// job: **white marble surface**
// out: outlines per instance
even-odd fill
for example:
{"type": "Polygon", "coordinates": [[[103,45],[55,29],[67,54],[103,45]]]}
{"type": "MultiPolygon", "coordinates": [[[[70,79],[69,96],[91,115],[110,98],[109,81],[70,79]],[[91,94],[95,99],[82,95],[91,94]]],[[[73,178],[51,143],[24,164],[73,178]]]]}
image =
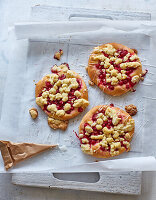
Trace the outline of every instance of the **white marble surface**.
{"type": "MultiPolygon", "coordinates": [[[[15,22],[23,21],[27,21],[29,18],[31,7],[40,4],[44,4],[56,6],[80,7],[83,8],[93,8],[121,10],[152,12],[152,20],[156,20],[156,7],[155,0],[133,0],[129,1],[121,0],[111,0],[107,1],[101,0],[81,0],[77,1],[71,0],[18,0],[4,0],[0,2],[0,17],[1,15],[0,25],[1,29],[0,34],[0,64],[4,67],[0,67],[0,84],[5,87],[5,79],[2,77],[5,77],[7,70],[7,66],[8,62],[7,57],[7,50],[6,41],[8,34],[8,27],[12,25],[15,22]]],[[[156,173],[152,172],[147,172],[143,173],[142,190],[142,196],[129,196],[105,194],[101,193],[89,192],[76,191],[62,190],[55,190],[35,188],[29,188],[25,187],[15,186],[11,184],[11,174],[0,174],[0,200],[54,200],[79,199],[84,200],[91,199],[98,199],[117,200],[121,200],[126,198],[128,200],[156,200],[156,193],[155,189],[156,185],[156,173]]],[[[0,102],[2,99],[2,91],[0,91],[0,102]]]]}

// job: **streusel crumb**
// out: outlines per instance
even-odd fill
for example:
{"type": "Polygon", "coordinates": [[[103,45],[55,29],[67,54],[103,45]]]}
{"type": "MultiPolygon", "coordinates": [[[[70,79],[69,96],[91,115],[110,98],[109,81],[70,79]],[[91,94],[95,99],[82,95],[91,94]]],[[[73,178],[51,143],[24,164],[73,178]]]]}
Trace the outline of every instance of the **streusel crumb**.
{"type": "Polygon", "coordinates": [[[32,118],[32,119],[36,119],[38,116],[38,112],[36,108],[32,108],[28,110],[30,111],[29,112],[32,118]]]}
{"type": "Polygon", "coordinates": [[[125,108],[126,112],[132,116],[136,115],[137,111],[137,107],[135,105],[131,104],[127,106],[125,106],[125,108]]]}

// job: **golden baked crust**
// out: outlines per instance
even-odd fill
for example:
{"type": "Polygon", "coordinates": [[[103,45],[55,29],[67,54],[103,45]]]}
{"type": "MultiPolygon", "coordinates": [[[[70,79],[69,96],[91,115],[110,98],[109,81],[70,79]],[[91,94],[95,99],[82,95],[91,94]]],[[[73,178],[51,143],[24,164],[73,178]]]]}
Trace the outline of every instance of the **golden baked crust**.
{"type": "MultiPolygon", "coordinates": [[[[63,76],[67,76],[66,73],[70,72],[70,73],[72,77],[66,77],[66,79],[72,79],[72,78],[80,81],[81,83],[81,87],[79,90],[75,89],[75,91],[77,90],[80,94],[82,96],[78,97],[77,98],[77,99],[81,99],[85,102],[82,102],[81,111],[80,111],[78,106],[73,109],[70,113],[65,113],[64,115],[58,116],[56,112],[51,112],[45,109],[44,108],[44,104],[41,105],[37,100],[43,94],[43,90],[48,91],[44,88],[46,88],[46,82],[48,82],[50,77],[54,74],[56,75],[56,73],[52,73],[52,75],[48,75],[42,78],[36,85],[35,94],[36,98],[36,102],[48,116],[53,118],[65,121],[75,117],[76,116],[81,112],[89,105],[88,98],[88,91],[86,85],[84,81],[80,76],[80,75],[73,71],[68,69],[68,71],[63,63],[59,66],[54,65],[56,69],[62,67],[62,66],[66,68],[61,68],[59,72],[58,70],[57,76],[59,77],[63,75],[63,76]]],[[[70,86],[66,87],[68,89],[69,87],[70,86]]],[[[68,103],[68,101],[64,102],[67,103],[68,103]]],[[[53,86],[50,87],[53,88],[53,86]]],[[[67,95],[69,93],[68,91],[67,95]]],[[[56,92],[55,96],[57,94],[56,92]]],[[[58,93],[60,93],[59,91],[58,93]]],[[[62,88],[62,85],[61,86],[62,88]]]]}
{"type": "MultiPolygon", "coordinates": [[[[109,89],[109,87],[107,87],[107,84],[102,84],[101,85],[99,76],[100,74],[100,70],[98,70],[96,66],[99,62],[99,60],[98,59],[94,59],[94,56],[101,55],[101,53],[100,51],[104,48],[108,46],[106,45],[110,45],[118,51],[119,50],[127,50],[131,57],[132,56],[136,55],[137,56],[134,51],[131,49],[121,44],[113,43],[109,43],[107,44],[102,45],[96,48],[98,48],[99,49],[99,53],[97,50],[97,52],[93,51],[89,57],[88,66],[87,70],[90,78],[101,90],[107,94],[114,96],[119,96],[123,94],[128,92],[128,91],[132,90],[133,86],[133,84],[131,84],[129,88],[129,86],[126,86],[126,84],[120,85],[119,84],[113,85],[114,89],[109,89]]],[[[130,77],[138,76],[137,83],[141,79],[142,73],[142,66],[138,57],[137,57],[137,61],[139,64],[139,66],[133,70],[133,71],[130,75],[130,77]]],[[[114,56],[113,54],[111,55],[107,54],[109,55],[109,58],[114,56]]],[[[128,62],[132,62],[134,61],[130,61],[128,62]]],[[[136,84],[135,82],[134,86],[136,84]]],[[[127,85],[129,84],[128,82],[127,85]]],[[[126,62],[125,60],[124,62],[126,62]]],[[[116,58],[117,60],[117,57],[116,58]]],[[[113,65],[114,67],[114,64],[113,65]]]]}
{"type": "Polygon", "coordinates": [[[56,119],[49,117],[48,118],[48,125],[53,129],[57,129],[66,130],[68,126],[68,122],[70,121],[65,121],[56,119]]]}
{"type": "MultiPolygon", "coordinates": [[[[105,105],[100,105],[91,109],[83,118],[80,124],[79,129],[79,136],[81,144],[81,148],[84,153],[100,158],[107,158],[119,155],[124,152],[130,150],[130,146],[129,142],[130,142],[133,136],[134,132],[134,121],[130,115],[123,110],[120,109],[116,107],[105,105]],[[96,113],[101,113],[103,110],[106,114],[108,111],[107,109],[112,110],[114,110],[117,115],[118,116],[122,117],[120,121],[117,125],[112,126],[109,130],[113,130],[111,134],[104,132],[102,134],[102,130],[107,126],[100,125],[102,126],[102,128],[97,136],[104,134],[103,135],[103,139],[99,140],[94,145],[94,139],[91,139],[94,135],[96,131],[93,126],[92,126],[95,121],[93,121],[93,115],[96,113]],[[121,134],[122,129],[116,132],[120,133],[118,137],[117,137],[115,142],[115,139],[114,134],[116,134],[115,130],[117,130],[118,125],[121,126],[118,124],[123,124],[124,126],[123,130],[127,130],[127,128],[130,123],[132,123],[131,129],[129,126],[129,131],[125,131],[127,132],[121,134]],[[120,138],[124,138],[125,143],[127,144],[126,148],[125,149],[125,145],[121,144],[121,148],[120,148],[116,150],[111,152],[111,145],[114,143],[123,142],[119,139],[124,140],[120,138]],[[105,140],[108,140],[108,137],[111,141],[113,139],[112,143],[107,143],[107,147],[109,149],[105,149],[106,147],[102,148],[100,145],[105,144],[105,140]],[[86,130],[85,126],[90,126],[93,130],[93,132],[89,133],[89,135],[87,131],[88,136],[86,136],[86,130]],[[83,138],[87,138],[89,142],[89,144],[86,139],[84,144],[83,142],[83,138]],[[92,124],[91,126],[89,125],[92,124]],[[104,143],[103,142],[104,139],[104,143]]],[[[96,120],[96,124],[97,126],[97,122],[96,120]]],[[[98,118],[99,117],[95,118],[98,119],[98,118]]],[[[86,129],[88,130],[90,130],[90,129],[86,129]]],[[[103,121],[105,124],[104,120],[103,121]]]]}

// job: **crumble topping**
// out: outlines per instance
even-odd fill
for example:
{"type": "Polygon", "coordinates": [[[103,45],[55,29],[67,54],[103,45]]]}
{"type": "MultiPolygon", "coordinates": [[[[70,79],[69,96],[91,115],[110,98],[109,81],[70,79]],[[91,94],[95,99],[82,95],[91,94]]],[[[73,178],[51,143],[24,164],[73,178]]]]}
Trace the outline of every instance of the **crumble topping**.
{"type": "Polygon", "coordinates": [[[60,117],[64,116],[66,114],[70,114],[75,108],[78,109],[78,112],[82,112],[84,108],[88,106],[89,102],[81,97],[81,93],[80,91],[82,86],[81,81],[80,79],[75,78],[74,74],[73,73],[69,68],[68,64],[64,63],[59,66],[55,65],[52,69],[52,74],[49,74],[45,77],[47,78],[46,85],[43,89],[42,91],[36,99],[36,103],[40,106],[45,110],[53,115],[60,117]]]}
{"type": "Polygon", "coordinates": [[[108,89],[113,90],[115,86],[119,85],[121,86],[125,85],[126,89],[128,89],[133,88],[136,83],[138,83],[141,78],[141,73],[138,77],[138,75],[134,76],[133,73],[137,68],[141,66],[141,63],[138,56],[134,53],[130,53],[126,50],[120,49],[118,50],[114,48],[111,44],[106,44],[103,48],[99,47],[95,47],[93,52],[91,56],[91,59],[96,62],[95,66],[98,70],[99,85],[105,85],[108,89]]]}
{"type": "Polygon", "coordinates": [[[124,149],[129,152],[130,147],[130,143],[131,137],[130,133],[134,128],[134,121],[133,119],[129,119],[124,122],[122,120],[124,117],[111,106],[109,106],[105,109],[103,108],[98,110],[97,112],[93,114],[92,119],[88,120],[84,125],[84,129],[80,132],[79,137],[80,138],[82,151],[91,151],[88,153],[92,154],[98,150],[107,151],[109,151],[111,156],[115,156],[120,154],[120,150],[124,149]],[[92,147],[96,145],[96,149],[93,152],[92,147]]]}

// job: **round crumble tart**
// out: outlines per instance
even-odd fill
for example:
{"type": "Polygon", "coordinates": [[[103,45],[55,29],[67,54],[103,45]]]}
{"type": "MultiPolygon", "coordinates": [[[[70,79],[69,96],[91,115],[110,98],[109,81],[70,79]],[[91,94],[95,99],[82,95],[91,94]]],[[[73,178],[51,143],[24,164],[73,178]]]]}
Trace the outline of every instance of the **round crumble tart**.
{"type": "Polygon", "coordinates": [[[80,124],[79,131],[79,137],[81,144],[81,150],[85,153],[96,157],[103,158],[107,158],[111,157],[116,156],[126,151],[128,152],[130,149],[130,142],[132,138],[134,133],[135,123],[131,116],[127,113],[125,111],[113,106],[104,105],[100,105],[93,108],[84,116],[80,124]]]}
{"type": "Polygon", "coordinates": [[[59,66],[55,65],[54,66],[51,70],[52,74],[47,75],[41,80],[36,84],[35,97],[36,95],[36,102],[48,116],[56,119],[63,120],[68,120],[76,116],[81,112],[89,105],[88,98],[88,93],[86,85],[82,78],[75,72],[69,69],[69,68],[68,64],[64,63],[59,66]]]}
{"type": "Polygon", "coordinates": [[[143,74],[142,70],[142,66],[139,58],[133,50],[121,44],[113,43],[109,43],[94,48],[94,49],[89,58],[87,70],[91,80],[104,92],[107,94],[114,96],[119,96],[131,90],[134,91],[133,88],[139,81],[141,78],[143,74]]]}

